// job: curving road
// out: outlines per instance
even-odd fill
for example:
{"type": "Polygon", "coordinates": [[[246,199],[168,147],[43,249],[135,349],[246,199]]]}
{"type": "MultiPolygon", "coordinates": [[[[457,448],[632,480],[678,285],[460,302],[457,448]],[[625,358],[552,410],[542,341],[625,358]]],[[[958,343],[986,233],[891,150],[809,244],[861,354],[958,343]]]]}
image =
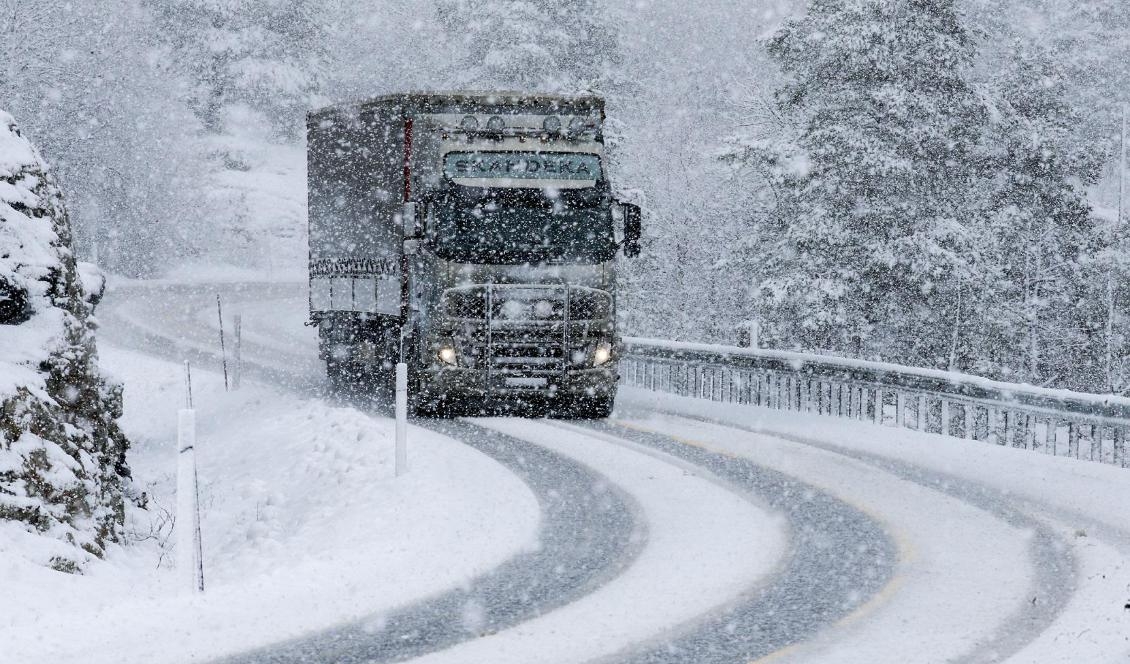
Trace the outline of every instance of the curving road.
{"type": "MultiPolygon", "coordinates": [[[[1041,645],[1066,633],[1085,596],[1097,595],[1095,573],[1130,551],[1130,534],[1047,505],[1017,500],[997,487],[952,473],[790,432],[749,426],[733,419],[657,408],[628,395],[613,421],[576,423],[496,419],[415,421],[496,459],[523,480],[538,498],[542,513],[539,550],[517,556],[467,585],[380,616],[381,629],[373,631],[372,618],[234,656],[229,662],[385,662],[421,658],[420,662],[750,662],[765,659],[795,662],[1048,662],[1041,645]],[[1072,533],[1084,522],[1101,535],[1101,546],[1081,554],[1072,533]]],[[[379,416],[388,412],[381,397],[326,395],[311,331],[303,326],[304,286],[287,284],[161,285],[138,283],[114,288],[98,313],[110,342],[173,359],[218,366],[215,292],[222,292],[227,306],[245,311],[244,375],[309,396],[333,398],[379,416]]],[[[1116,613],[1095,626],[1096,652],[1106,652],[1122,626],[1116,613]]]]}
{"type": "Polygon", "coordinates": [[[634,500],[592,470],[544,448],[464,422],[436,422],[430,427],[494,458],[523,480],[537,497],[541,511],[538,551],[516,556],[488,574],[471,581],[465,586],[387,614],[375,616],[284,644],[270,646],[221,661],[235,663],[339,662],[348,663],[403,661],[518,624],[563,605],[598,588],[630,565],[647,539],[646,525],[639,520],[634,500]],[[382,628],[373,630],[373,621],[378,619],[382,628]]]}

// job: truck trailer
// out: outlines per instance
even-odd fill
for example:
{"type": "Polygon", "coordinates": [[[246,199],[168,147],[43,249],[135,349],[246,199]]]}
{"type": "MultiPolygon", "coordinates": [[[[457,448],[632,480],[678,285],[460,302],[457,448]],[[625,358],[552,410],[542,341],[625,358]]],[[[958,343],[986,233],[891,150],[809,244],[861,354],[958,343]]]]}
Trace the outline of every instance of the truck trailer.
{"type": "Polygon", "coordinates": [[[529,405],[566,416],[607,417],[617,391],[619,342],[616,322],[617,254],[634,257],[640,253],[641,208],[614,199],[604,145],[604,101],[598,97],[498,93],[404,93],[327,107],[308,113],[309,249],[309,322],[319,330],[319,353],[331,384],[341,386],[388,375],[397,361],[408,364],[412,404],[420,415],[529,405]]]}

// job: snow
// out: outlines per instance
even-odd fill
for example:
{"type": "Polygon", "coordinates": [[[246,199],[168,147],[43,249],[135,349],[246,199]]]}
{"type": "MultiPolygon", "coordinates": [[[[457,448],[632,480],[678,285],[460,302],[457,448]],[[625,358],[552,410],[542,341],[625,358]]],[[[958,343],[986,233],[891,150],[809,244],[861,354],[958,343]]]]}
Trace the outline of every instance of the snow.
{"type": "Polygon", "coordinates": [[[529,440],[576,459],[600,472],[637,501],[648,531],[642,552],[630,567],[606,585],[567,606],[515,627],[417,660],[420,664],[477,663],[574,663],[611,655],[630,644],[659,636],[703,614],[726,606],[774,572],[786,550],[788,539],[779,516],[696,467],[593,432],[523,420],[485,419],[476,422],[507,434],[529,440]]]}
{"type": "MultiPolygon", "coordinates": [[[[808,439],[850,452],[864,452],[912,464],[927,473],[941,473],[976,482],[999,492],[998,501],[1021,509],[1057,532],[1079,561],[1074,592],[1066,608],[1045,631],[1007,662],[1051,663],[1120,661],[1130,655],[1130,612],[1123,608],[1130,596],[1130,512],[1117,506],[1130,504],[1130,474],[1126,470],[923,433],[831,418],[691,399],[626,388],[620,405],[625,415],[642,409],[674,412],[744,426],[760,433],[748,433],[659,414],[632,418],[641,425],[708,438],[713,444],[795,473],[851,501],[870,495],[868,510],[910,537],[918,563],[903,558],[901,586],[893,589],[886,605],[827,635],[810,647],[796,652],[797,661],[923,661],[906,647],[940,655],[936,661],[945,661],[943,623],[971,619],[990,628],[1007,615],[999,601],[1011,598],[1014,609],[1041,591],[1014,585],[1017,571],[1032,577],[1033,569],[1024,570],[1024,554],[1009,550],[1024,534],[999,534],[1000,526],[962,533],[964,526],[977,523],[953,506],[927,505],[915,498],[923,493],[906,485],[895,487],[879,473],[852,460],[798,443],[808,439]],[[850,657],[865,652],[862,660],[850,657]]],[[[947,647],[959,648],[967,632],[956,632],[960,638],[947,647]]]]}
{"type": "Polygon", "coordinates": [[[20,325],[0,325],[0,401],[14,393],[17,388],[25,387],[34,391],[46,398],[44,378],[38,371],[39,364],[46,361],[63,325],[61,311],[54,309],[50,309],[35,315],[28,321],[20,325]]]}
{"type": "MultiPolygon", "coordinates": [[[[0,178],[8,178],[17,174],[28,165],[38,162],[38,156],[28,141],[19,134],[6,130],[15,125],[15,120],[10,114],[4,111],[0,111],[0,123],[6,131],[0,131],[0,178]]],[[[12,186],[5,182],[3,185],[12,186]]]]}
{"type": "Polygon", "coordinates": [[[277,265],[264,269],[218,263],[211,261],[186,261],[172,266],[156,279],[133,280],[120,276],[114,278],[120,283],[143,283],[152,285],[167,284],[202,283],[227,283],[231,284],[268,282],[277,283],[299,283],[306,284],[308,273],[305,263],[297,264],[292,261],[277,260],[277,265]]]}
{"type": "Polygon", "coordinates": [[[353,619],[376,615],[414,599],[451,588],[536,545],[539,507],[528,489],[493,460],[439,435],[413,428],[410,433],[410,474],[392,479],[392,422],[318,400],[298,398],[246,380],[241,391],[225,394],[218,374],[194,370],[206,594],[186,597],[179,592],[171,565],[169,510],[173,504],[176,410],[184,404],[182,367],[103,344],[103,363],[126,383],[125,428],[134,444],[129,457],[135,477],[150,499],[149,511],[132,509],[127,519],[131,545],[110,547],[106,560],[92,564],[84,576],[63,575],[34,564],[35,547],[6,524],[0,532],[0,580],[6,604],[21,610],[0,613],[0,638],[5,662],[194,662],[288,638],[353,619]],[[58,625],[69,625],[66,639],[59,638],[58,625]]]}

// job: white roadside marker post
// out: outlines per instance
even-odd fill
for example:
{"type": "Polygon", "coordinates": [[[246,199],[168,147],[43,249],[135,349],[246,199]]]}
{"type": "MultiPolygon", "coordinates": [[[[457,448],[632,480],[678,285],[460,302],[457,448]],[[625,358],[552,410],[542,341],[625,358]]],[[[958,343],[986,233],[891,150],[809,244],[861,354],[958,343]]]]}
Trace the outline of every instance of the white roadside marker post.
{"type": "Polygon", "coordinates": [[[230,391],[228,364],[226,353],[224,329],[224,324],[222,310],[221,296],[217,293],[216,297],[219,326],[219,334],[221,349],[221,354],[225,391],[230,391]]]}
{"type": "Polygon", "coordinates": [[[396,366],[395,405],[395,476],[401,476],[407,469],[406,449],[407,423],[407,403],[408,373],[406,363],[400,362],[396,366]]]}
{"type": "Polygon", "coordinates": [[[234,314],[234,358],[232,382],[232,390],[239,390],[240,386],[242,369],[241,364],[241,326],[242,328],[241,314],[234,314]]]}
{"type": "Polygon", "coordinates": [[[178,584],[182,591],[202,592],[204,588],[197,479],[195,457],[196,430],[195,425],[195,413],[192,404],[190,364],[186,361],[187,408],[181,409],[178,413],[176,521],[175,519],[177,574],[181,580],[178,584]]]}

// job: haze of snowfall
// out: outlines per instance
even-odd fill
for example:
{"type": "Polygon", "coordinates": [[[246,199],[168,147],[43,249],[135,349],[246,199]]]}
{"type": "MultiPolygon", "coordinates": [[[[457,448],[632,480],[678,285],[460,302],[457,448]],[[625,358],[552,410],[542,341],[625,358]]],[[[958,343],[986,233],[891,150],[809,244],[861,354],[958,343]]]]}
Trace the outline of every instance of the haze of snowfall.
{"type": "Polygon", "coordinates": [[[1130,4],[916,0],[779,1],[764,7],[710,0],[689,7],[635,2],[475,0],[395,0],[373,10],[367,3],[251,0],[110,0],[93,4],[0,2],[0,271],[0,515],[51,541],[44,563],[72,572],[122,537],[124,501],[143,501],[124,461],[128,443],[117,428],[121,389],[98,373],[93,317],[99,278],[83,286],[80,260],[125,277],[155,277],[176,266],[229,264],[269,271],[304,262],[304,112],[327,102],[402,90],[468,89],[600,94],[608,100],[608,149],[621,181],[637,187],[616,194],[643,207],[648,226],[642,258],[624,265],[620,316],[625,334],[733,344],[740,325],[757,320],[762,347],[889,361],[1081,391],[1125,394],[1130,385],[1128,246],[1119,208],[1122,107],[1130,82],[1130,4]]]}

